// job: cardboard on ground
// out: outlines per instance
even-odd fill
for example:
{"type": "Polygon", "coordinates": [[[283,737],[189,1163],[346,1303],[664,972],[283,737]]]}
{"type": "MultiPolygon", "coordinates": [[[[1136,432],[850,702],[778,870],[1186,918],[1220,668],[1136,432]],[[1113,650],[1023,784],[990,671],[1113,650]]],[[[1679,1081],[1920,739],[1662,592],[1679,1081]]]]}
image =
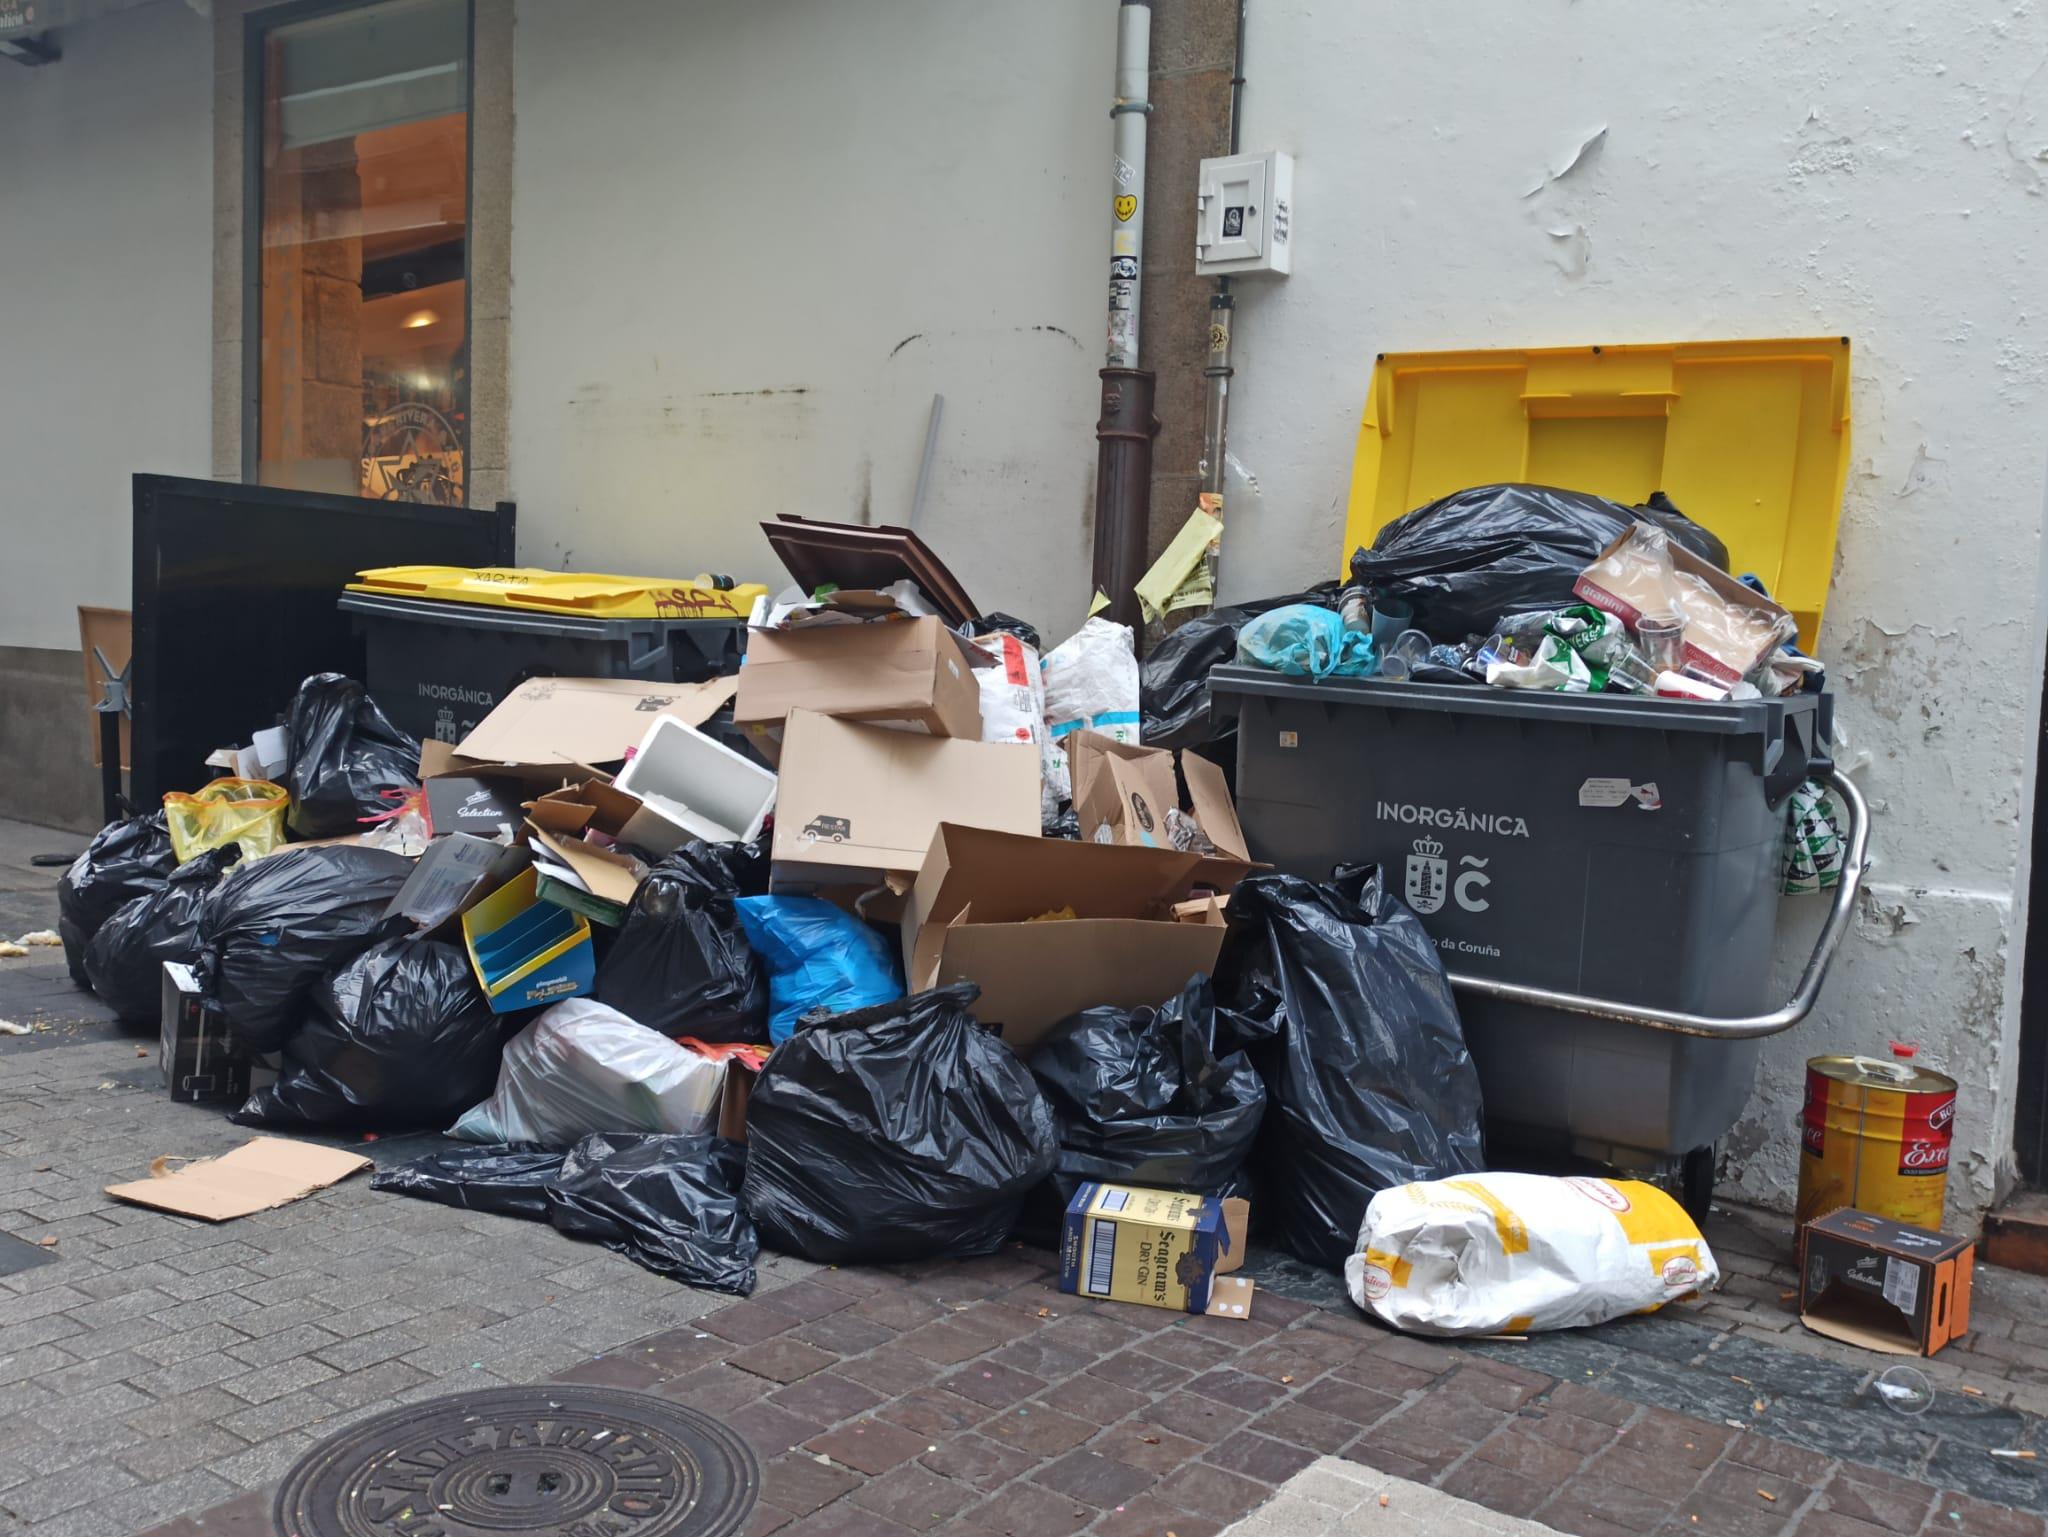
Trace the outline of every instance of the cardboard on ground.
{"type": "Polygon", "coordinates": [[[735,692],[738,680],[729,676],[698,683],[666,683],[627,679],[533,678],[511,691],[455,749],[455,757],[474,763],[500,762],[529,765],[580,765],[618,762],[640,743],[654,719],[665,714],[694,727],[705,723],[735,692]]]}
{"type": "Polygon", "coordinates": [[[217,1223],[288,1204],[372,1165],[369,1157],[282,1138],[258,1137],[219,1157],[192,1162],[179,1169],[155,1176],[154,1169],[167,1163],[161,1159],[152,1167],[153,1177],[105,1187],[105,1193],[120,1200],[217,1223]]]}
{"type": "Polygon", "coordinates": [[[1195,973],[1213,971],[1224,935],[1224,919],[1214,903],[1177,913],[1216,862],[1189,853],[1020,835],[950,824],[940,825],[914,884],[902,931],[907,983],[912,992],[969,978],[983,989],[973,1011],[1021,1053],[1031,1050],[1054,1023],[1084,1008],[1104,1004],[1126,1007],[1153,1006],[1176,994],[1195,973]],[[1066,908],[1077,914],[1071,919],[1031,921],[1066,908]]]}
{"type": "Polygon", "coordinates": [[[1031,744],[990,743],[938,737],[849,722],[798,709],[789,715],[783,750],[772,853],[772,878],[778,888],[877,883],[891,874],[918,871],[941,823],[1002,830],[1038,844],[1040,763],[1031,744]]]}
{"type": "Polygon", "coordinates": [[[1250,1203],[1240,1198],[1213,1199],[1190,1193],[1083,1181],[1064,1214],[1059,1248],[1061,1292],[1240,1320],[1249,1316],[1254,1286],[1250,1279],[1234,1276],[1244,1259],[1250,1203]]]}

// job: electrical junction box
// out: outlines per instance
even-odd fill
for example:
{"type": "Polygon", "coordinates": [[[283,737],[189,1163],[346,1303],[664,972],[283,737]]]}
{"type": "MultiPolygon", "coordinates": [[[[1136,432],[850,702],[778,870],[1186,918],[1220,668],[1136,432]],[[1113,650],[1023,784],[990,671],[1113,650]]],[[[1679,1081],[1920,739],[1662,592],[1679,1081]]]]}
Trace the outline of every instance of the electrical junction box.
{"type": "Polygon", "coordinates": [[[1293,163],[1290,155],[1272,150],[1264,154],[1205,159],[1200,164],[1197,207],[1196,270],[1199,275],[1228,275],[1259,272],[1286,274],[1291,270],[1293,163]]]}

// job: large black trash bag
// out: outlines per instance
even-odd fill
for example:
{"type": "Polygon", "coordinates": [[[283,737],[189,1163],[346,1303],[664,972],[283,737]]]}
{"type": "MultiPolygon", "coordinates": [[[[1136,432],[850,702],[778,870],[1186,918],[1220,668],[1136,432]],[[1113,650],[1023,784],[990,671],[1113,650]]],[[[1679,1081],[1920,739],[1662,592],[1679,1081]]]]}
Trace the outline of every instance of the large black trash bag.
{"type": "Polygon", "coordinates": [[[711,1042],[768,1042],[768,973],[749,944],[735,905],[744,866],[713,853],[716,849],[745,847],[694,842],[654,867],[638,887],[615,939],[596,974],[595,997],[641,1024],[670,1036],[689,1036],[711,1042]]]}
{"type": "Polygon", "coordinates": [[[693,840],[661,859],[661,867],[685,873],[701,884],[739,897],[765,895],[769,889],[770,855],[769,845],[763,838],[749,842],[712,842],[693,840]]]}
{"type": "Polygon", "coordinates": [[[1414,914],[1388,892],[1378,866],[1340,869],[1328,885],[1282,874],[1254,875],[1238,885],[1229,904],[1230,935],[1219,971],[1247,1028],[1266,1033],[1250,1050],[1269,1091],[1258,1154],[1266,1217],[1280,1243],[1308,1263],[1337,1269],[1353,1248],[1370,1197],[1386,1188],[1483,1170],[1480,1087],[1437,947],[1414,914]]]}
{"type": "Polygon", "coordinates": [[[1575,602],[1572,587],[1586,566],[1636,521],[1652,522],[1698,556],[1725,570],[1728,558],[1725,546],[1711,532],[1689,520],[1658,492],[1645,507],[1633,507],[1588,493],[1512,482],[1468,488],[1413,510],[1381,528],[1371,548],[1357,551],[1351,561],[1352,580],[1412,605],[1414,626],[1449,644],[1472,634],[1486,635],[1505,614],[1563,607],[1575,602]]]}
{"type": "Polygon", "coordinates": [[[205,906],[225,870],[240,856],[240,846],[232,845],[202,853],[175,869],[157,890],[127,902],[101,925],[85,949],[84,966],[92,990],[125,1022],[147,1025],[161,1022],[163,963],[195,961],[199,950],[199,922],[205,906]]]}
{"type": "Polygon", "coordinates": [[[754,1086],[749,1105],[746,1204],[768,1246],[822,1262],[880,1262],[992,1253],[1000,1247],[1028,1193],[1053,1169],[1059,1149],[1051,1109],[1022,1060],[968,1012],[979,988],[966,981],[872,1008],[805,1023],[774,1051],[754,1086]]]}
{"type": "Polygon", "coordinates": [[[371,1187],[465,1209],[549,1222],[565,1235],[596,1241],[657,1273],[692,1285],[748,1295],[753,1290],[759,1239],[740,1198],[747,1153],[745,1145],[715,1137],[672,1134],[604,1133],[584,1136],[566,1153],[519,1143],[452,1147],[374,1177],[371,1187]]]}
{"type": "Polygon", "coordinates": [[[602,1133],[586,1136],[571,1149],[548,1188],[549,1222],[566,1235],[596,1241],[651,1271],[691,1285],[746,1295],[753,1291],[759,1242],[740,1197],[748,1155],[746,1145],[716,1137],[673,1134],[602,1133]]]}
{"type": "Polygon", "coordinates": [[[306,678],[292,699],[287,719],[288,753],[285,784],[291,798],[287,827],[297,839],[322,839],[362,831],[365,820],[394,809],[384,791],[417,789],[420,743],[391,722],[358,682],[334,672],[306,678]]]}
{"type": "Polygon", "coordinates": [[[285,1041],[278,1080],[255,1093],[230,1119],[236,1124],[440,1129],[492,1092],[501,1056],[499,1017],[491,1011],[462,950],[445,942],[401,936],[379,942],[312,987],[301,1027],[285,1041]]]}
{"type": "Polygon", "coordinates": [[[1249,620],[1281,605],[1308,604],[1333,609],[1337,606],[1337,585],[1333,582],[1300,592],[1213,609],[1170,631],[1148,650],[1140,669],[1141,724],[1140,739],[1145,745],[1176,749],[1233,739],[1236,726],[1212,720],[1207,676],[1214,667],[1235,661],[1238,633],[1249,620]]]}
{"type": "Polygon", "coordinates": [[[252,1054],[276,1051],[300,1024],[305,996],[318,981],[379,939],[407,926],[401,917],[386,927],[385,910],[414,868],[414,861],[380,849],[340,845],[289,849],[240,866],[219,885],[202,914],[200,964],[239,1044],[252,1054]]]}
{"type": "Polygon", "coordinates": [[[402,1194],[457,1208],[535,1220],[547,1220],[549,1209],[547,1190],[568,1154],[530,1144],[455,1144],[406,1165],[378,1171],[372,1179],[373,1190],[402,1194]]]}
{"type": "Polygon", "coordinates": [[[71,979],[80,987],[91,986],[85,967],[86,947],[102,925],[122,906],[161,887],[178,864],[162,810],[110,823],[101,829],[58,881],[59,931],[71,979]]]}
{"type": "Polygon", "coordinates": [[[1054,1114],[1061,1147],[1054,1173],[1029,1201],[1023,1234],[1034,1241],[1049,1241],[1078,1186],[1092,1180],[1220,1196],[1249,1194],[1241,1175],[1266,1109],[1267,1091],[1229,1021],[1220,1021],[1211,978],[1197,974],[1178,996],[1159,1006],[1129,1009],[1101,1005],[1062,1021],[1027,1060],[1054,1114]]]}

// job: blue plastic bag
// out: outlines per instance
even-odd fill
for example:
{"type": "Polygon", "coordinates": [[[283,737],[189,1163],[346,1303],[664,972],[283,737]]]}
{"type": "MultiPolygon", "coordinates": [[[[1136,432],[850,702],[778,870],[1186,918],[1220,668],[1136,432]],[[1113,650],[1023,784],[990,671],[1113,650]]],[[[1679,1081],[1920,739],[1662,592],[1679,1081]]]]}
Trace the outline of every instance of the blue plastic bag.
{"type": "Polygon", "coordinates": [[[877,930],[821,898],[770,895],[741,898],[735,903],[749,943],[769,972],[770,1038],[777,1045],[791,1036],[800,1017],[818,1008],[834,1015],[894,1001],[903,996],[897,957],[877,930]]]}
{"type": "Polygon", "coordinates": [[[1324,679],[1334,675],[1363,676],[1374,671],[1374,651],[1370,635],[1346,630],[1338,613],[1312,604],[1293,604],[1271,610],[1248,621],[1239,633],[1237,661],[1290,675],[1324,679]]]}

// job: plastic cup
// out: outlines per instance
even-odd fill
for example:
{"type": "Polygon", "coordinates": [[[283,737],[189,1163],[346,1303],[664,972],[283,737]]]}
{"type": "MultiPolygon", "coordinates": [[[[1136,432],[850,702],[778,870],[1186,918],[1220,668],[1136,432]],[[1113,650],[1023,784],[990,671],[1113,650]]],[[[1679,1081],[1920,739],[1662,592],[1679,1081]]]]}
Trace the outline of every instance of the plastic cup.
{"type": "Polygon", "coordinates": [[[1392,681],[1406,681],[1410,679],[1415,668],[1427,658],[1432,642],[1424,632],[1411,629],[1402,632],[1382,651],[1379,676],[1392,681]]]}
{"type": "Polygon", "coordinates": [[[1684,625],[1675,615],[1645,615],[1638,622],[1636,628],[1638,648],[1656,671],[1677,671],[1681,661],[1684,625]]]}
{"type": "Polygon", "coordinates": [[[1371,633],[1375,645],[1384,654],[1411,625],[1413,616],[1412,605],[1405,601],[1396,599],[1378,599],[1372,606],[1371,633]]]}

